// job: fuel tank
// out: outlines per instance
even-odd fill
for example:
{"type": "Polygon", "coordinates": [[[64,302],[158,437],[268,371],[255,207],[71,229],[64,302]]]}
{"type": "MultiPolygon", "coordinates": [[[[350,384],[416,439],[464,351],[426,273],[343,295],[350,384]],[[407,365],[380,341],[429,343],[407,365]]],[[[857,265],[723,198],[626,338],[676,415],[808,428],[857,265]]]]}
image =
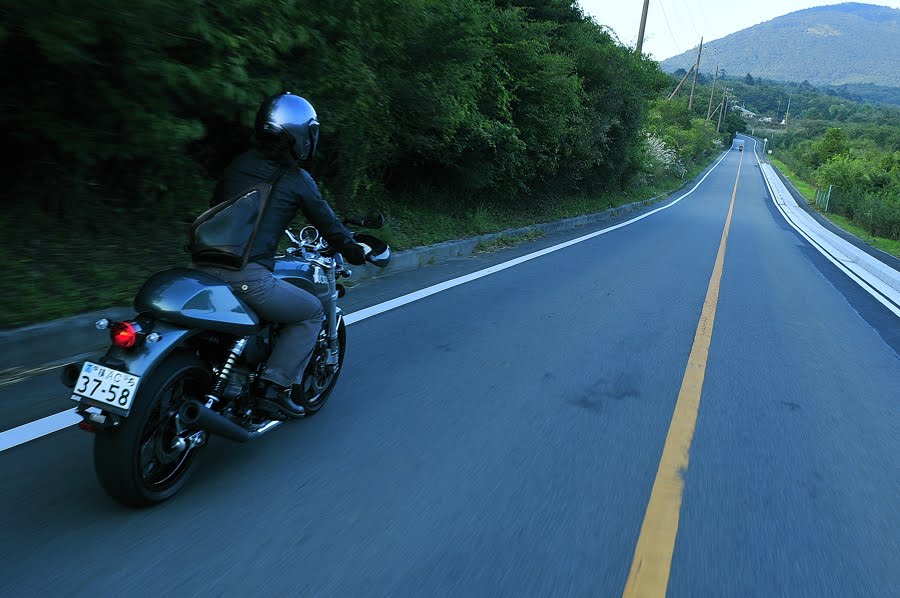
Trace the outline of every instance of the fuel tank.
{"type": "Polygon", "coordinates": [[[326,300],[330,298],[328,279],[327,275],[322,268],[304,260],[291,256],[275,259],[274,276],[309,292],[322,300],[324,305],[326,300]]]}
{"type": "Polygon", "coordinates": [[[216,331],[239,336],[245,336],[257,332],[260,328],[259,318],[248,305],[235,295],[226,283],[208,274],[188,268],[173,268],[155,274],[146,281],[135,297],[134,306],[138,313],[148,313],[161,320],[187,327],[216,331]]]}

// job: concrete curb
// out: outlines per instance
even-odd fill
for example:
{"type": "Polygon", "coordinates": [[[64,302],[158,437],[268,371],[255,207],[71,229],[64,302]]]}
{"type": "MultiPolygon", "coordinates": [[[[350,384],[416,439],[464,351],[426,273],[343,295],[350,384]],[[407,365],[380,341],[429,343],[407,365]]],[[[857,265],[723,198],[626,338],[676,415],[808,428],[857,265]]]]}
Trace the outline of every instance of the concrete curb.
{"type": "Polygon", "coordinates": [[[798,228],[838,266],[852,273],[854,277],[865,282],[864,289],[866,285],[876,292],[874,296],[894,313],[900,316],[900,272],[824,227],[819,223],[806,211],[801,208],[773,167],[765,162],[762,166],[762,173],[768,182],[776,205],[785,215],[789,222],[798,228]]]}
{"type": "Polygon", "coordinates": [[[479,243],[485,243],[502,238],[513,238],[537,232],[545,234],[566,231],[598,224],[619,216],[652,205],[678,191],[674,191],[648,199],[623,205],[600,212],[547,223],[541,223],[463,239],[444,242],[428,246],[414,248],[392,254],[390,265],[382,270],[369,264],[354,268],[353,280],[361,280],[378,277],[395,272],[413,270],[427,265],[434,264],[454,258],[472,255],[479,243]]]}
{"type": "MultiPolygon", "coordinates": [[[[134,312],[130,306],[120,306],[6,331],[0,331],[0,378],[8,379],[18,377],[51,364],[60,364],[84,354],[103,350],[108,344],[108,334],[95,329],[94,323],[104,317],[114,321],[132,316],[134,312]]],[[[512,238],[535,232],[549,234],[594,225],[653,204],[674,194],[676,190],[649,199],[630,203],[600,212],[547,223],[538,224],[396,252],[387,268],[381,269],[371,265],[353,268],[353,280],[362,280],[380,277],[391,273],[412,270],[454,258],[472,255],[478,244],[502,238],[512,238]]]]}
{"type": "Polygon", "coordinates": [[[103,350],[109,343],[109,335],[104,331],[98,331],[95,327],[96,321],[104,317],[113,320],[128,318],[135,313],[131,307],[114,307],[108,309],[32,325],[26,327],[0,332],[0,376],[5,378],[23,373],[28,370],[64,360],[68,357],[103,350]]]}
{"type": "Polygon", "coordinates": [[[824,216],[815,210],[784,174],[778,168],[773,166],[774,171],[794,198],[799,207],[812,217],[823,227],[880,261],[894,269],[900,271],[900,259],[867,243],[858,237],[834,224],[824,216]]]}

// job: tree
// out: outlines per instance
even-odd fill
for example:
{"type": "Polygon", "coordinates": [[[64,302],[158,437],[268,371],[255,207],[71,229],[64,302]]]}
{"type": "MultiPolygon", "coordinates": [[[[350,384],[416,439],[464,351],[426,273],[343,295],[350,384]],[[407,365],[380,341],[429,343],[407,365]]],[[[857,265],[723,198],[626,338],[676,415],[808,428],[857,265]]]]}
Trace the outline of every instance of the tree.
{"type": "Polygon", "coordinates": [[[315,174],[340,209],[385,193],[414,196],[445,194],[503,199],[542,189],[569,190],[590,180],[617,189],[633,170],[647,103],[666,79],[655,62],[635,56],[570,0],[226,0],[218,1],[131,0],[123,10],[111,10],[103,3],[38,0],[10,5],[0,33],[0,46],[9,64],[29,64],[29,69],[0,72],[7,104],[18,108],[0,113],[0,121],[18,151],[0,166],[12,194],[31,198],[12,209],[42,216],[52,215],[94,226],[115,210],[139,214],[143,222],[188,219],[205,201],[213,180],[232,157],[249,142],[255,108],[265,96],[287,88],[308,97],[322,114],[323,132],[315,174]]]}
{"type": "Polygon", "coordinates": [[[750,73],[747,73],[745,77],[744,78],[744,83],[751,86],[756,84],[755,83],[754,79],[750,73]]]}
{"type": "Polygon", "coordinates": [[[820,142],[814,144],[815,159],[818,164],[823,164],[829,161],[836,156],[844,156],[848,151],[847,141],[842,129],[833,127],[827,131],[820,142]]]}

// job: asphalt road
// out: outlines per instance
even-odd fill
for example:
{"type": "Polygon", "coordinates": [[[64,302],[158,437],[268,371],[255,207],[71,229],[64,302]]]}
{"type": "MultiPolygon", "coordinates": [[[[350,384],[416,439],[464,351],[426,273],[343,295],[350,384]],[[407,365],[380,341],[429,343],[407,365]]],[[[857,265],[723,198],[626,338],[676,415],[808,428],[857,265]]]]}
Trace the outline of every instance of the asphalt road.
{"type": "MultiPolygon", "coordinates": [[[[668,584],[668,596],[900,596],[900,362],[896,318],[809,247],[772,207],[755,160],[746,152],[735,192],[740,154],[733,150],[692,195],[673,206],[630,225],[354,324],[342,378],[327,408],[315,418],[284,426],[254,443],[241,446],[214,439],[191,483],[173,500],[144,512],[121,508],[104,495],[92,475],[90,435],[71,428],[0,453],[0,595],[153,595],[452,596],[618,596],[625,586],[667,438],[704,305],[733,192],[734,204],[700,402],[691,442],[668,584]]],[[[556,235],[533,244],[360,284],[348,293],[348,311],[564,241],[556,235]]],[[[49,375],[21,388],[5,387],[1,395],[40,413],[68,407],[49,375]]],[[[6,408],[3,429],[14,415],[6,408]]]]}

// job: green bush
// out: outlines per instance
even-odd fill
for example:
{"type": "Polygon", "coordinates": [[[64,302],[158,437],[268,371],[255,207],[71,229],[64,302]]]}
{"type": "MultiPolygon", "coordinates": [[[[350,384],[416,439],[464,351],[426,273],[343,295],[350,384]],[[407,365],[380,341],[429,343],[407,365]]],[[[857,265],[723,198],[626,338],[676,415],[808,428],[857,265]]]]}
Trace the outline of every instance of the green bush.
{"type": "Polygon", "coordinates": [[[32,199],[31,214],[55,217],[77,213],[87,222],[117,207],[147,217],[179,215],[197,194],[205,194],[231,156],[246,144],[255,108],[264,97],[287,88],[306,96],[318,107],[323,125],[318,175],[325,188],[345,207],[357,206],[383,193],[416,191],[514,198],[520,193],[575,188],[584,183],[617,188],[635,171],[645,104],[667,81],[655,64],[618,45],[603,28],[584,16],[574,2],[486,2],[482,0],[224,0],[218,3],[135,0],[116,10],[97,0],[87,2],[38,0],[9,6],[6,37],[0,40],[8,64],[29,64],[29,69],[5,69],[6,102],[18,109],[3,111],[0,119],[19,151],[2,167],[18,192],[32,199]],[[55,180],[52,190],[42,183],[55,180]]]}
{"type": "Polygon", "coordinates": [[[870,233],[876,236],[894,240],[900,240],[900,203],[891,199],[872,195],[866,195],[861,200],[855,212],[854,220],[858,222],[870,233]]]}
{"type": "Polygon", "coordinates": [[[675,152],[675,162],[689,168],[707,160],[714,152],[722,148],[724,136],[716,132],[716,123],[697,117],[688,109],[687,102],[678,98],[671,100],[659,99],[651,103],[646,128],[651,136],[660,140],[675,152]]]}

